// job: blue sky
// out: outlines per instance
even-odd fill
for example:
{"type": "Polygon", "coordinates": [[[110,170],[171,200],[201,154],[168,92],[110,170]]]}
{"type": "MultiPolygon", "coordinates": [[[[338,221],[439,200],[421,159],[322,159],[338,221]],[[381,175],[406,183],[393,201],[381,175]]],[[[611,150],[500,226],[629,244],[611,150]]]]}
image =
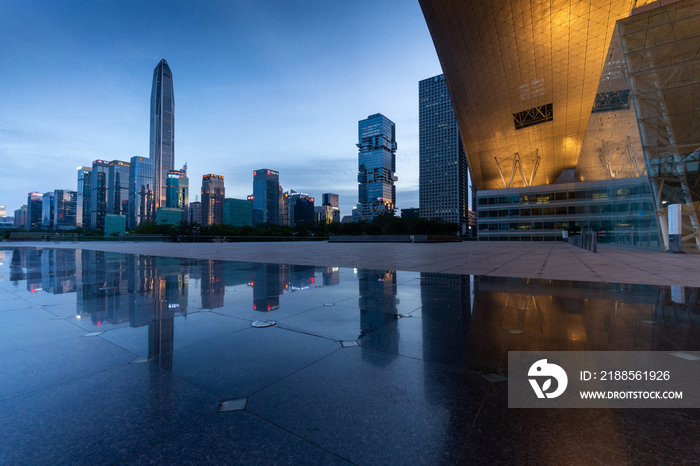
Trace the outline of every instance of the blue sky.
{"type": "Polygon", "coordinates": [[[284,190],[305,191],[320,200],[322,192],[340,193],[341,215],[348,215],[357,201],[357,121],[381,112],[397,124],[397,208],[418,207],[418,81],[442,73],[418,0],[341,1],[259,0],[186,2],[130,0],[92,2],[3,0],[0,10],[0,205],[6,205],[9,215],[27,201],[27,192],[76,188],[76,168],[98,159],[128,161],[133,155],[148,156],[150,97],[153,69],[161,58],[167,59],[174,76],[175,104],[175,168],[187,162],[190,181],[190,202],[196,199],[204,173],[224,175],[227,197],[243,198],[252,192],[253,169],[277,169],[284,190]]]}

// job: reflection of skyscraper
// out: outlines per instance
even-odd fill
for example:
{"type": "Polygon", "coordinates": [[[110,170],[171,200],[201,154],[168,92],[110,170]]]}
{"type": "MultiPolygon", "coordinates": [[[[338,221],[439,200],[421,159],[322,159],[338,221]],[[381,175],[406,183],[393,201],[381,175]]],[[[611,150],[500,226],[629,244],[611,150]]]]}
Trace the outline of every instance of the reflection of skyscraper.
{"type": "Polygon", "coordinates": [[[168,171],[174,170],[174,101],[173,78],[172,73],[165,59],[162,59],[154,70],[151,95],[150,138],[150,157],[153,163],[155,183],[155,209],[166,206],[166,179],[168,171]]]}
{"type": "Polygon", "coordinates": [[[212,309],[219,308],[224,306],[224,295],[225,291],[224,278],[224,261],[208,260],[202,262],[201,292],[202,306],[203,309],[212,309]]]}
{"type": "Polygon", "coordinates": [[[328,286],[337,285],[340,283],[340,275],[338,267],[322,267],[323,275],[323,285],[324,287],[328,286]]]}
{"type": "MultiPolygon", "coordinates": [[[[359,306],[361,310],[361,330],[359,339],[398,319],[397,308],[399,301],[397,296],[396,271],[385,271],[361,269],[358,272],[360,298],[359,299],[359,306]]],[[[397,329],[395,332],[390,332],[387,337],[393,340],[382,346],[389,351],[397,350],[399,334],[397,329]]]]}
{"type": "Polygon", "coordinates": [[[268,263],[253,263],[251,267],[251,285],[253,288],[253,296],[254,300],[253,309],[258,311],[265,312],[272,311],[280,307],[280,302],[279,297],[283,292],[282,274],[283,268],[280,264],[268,263]]]}
{"type": "Polygon", "coordinates": [[[421,313],[423,336],[423,351],[426,360],[453,364],[465,362],[458,359],[468,356],[464,349],[467,344],[469,329],[471,321],[471,292],[470,277],[465,275],[430,273],[421,273],[421,313]]]}

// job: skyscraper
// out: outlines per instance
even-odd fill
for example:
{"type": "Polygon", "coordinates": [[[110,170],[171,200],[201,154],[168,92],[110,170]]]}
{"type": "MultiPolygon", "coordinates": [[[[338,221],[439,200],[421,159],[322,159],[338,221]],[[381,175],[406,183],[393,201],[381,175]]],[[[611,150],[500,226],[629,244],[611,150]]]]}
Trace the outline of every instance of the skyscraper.
{"type": "Polygon", "coordinates": [[[329,193],[322,193],[322,220],[326,222],[340,222],[339,194],[329,193]]]}
{"type": "Polygon", "coordinates": [[[43,195],[42,206],[42,217],[41,228],[46,229],[54,229],[55,227],[54,209],[55,205],[55,199],[54,192],[48,192],[43,195]]]}
{"type": "Polygon", "coordinates": [[[82,166],[78,168],[77,191],[76,224],[78,227],[83,226],[89,229],[90,225],[90,207],[91,191],[92,171],[91,167],[82,166]]]}
{"type": "Polygon", "coordinates": [[[420,217],[430,219],[436,219],[459,224],[462,235],[467,233],[469,203],[470,199],[467,162],[449,92],[443,74],[419,81],[419,183],[420,217]]]}
{"type": "Polygon", "coordinates": [[[43,195],[36,192],[32,192],[28,194],[28,198],[25,229],[28,231],[33,228],[41,228],[42,224],[43,195]]]}
{"type": "Polygon", "coordinates": [[[153,167],[153,159],[135,156],[131,158],[129,177],[130,177],[129,190],[129,204],[127,228],[131,229],[137,227],[143,222],[151,222],[155,221],[155,206],[154,208],[155,181],[153,167]]]}
{"type": "Polygon", "coordinates": [[[109,162],[107,188],[107,213],[117,215],[127,215],[128,210],[129,188],[130,163],[116,160],[109,162]]]}
{"type": "Polygon", "coordinates": [[[293,227],[302,222],[314,222],[314,199],[307,194],[290,190],[290,192],[285,195],[286,211],[288,212],[288,225],[293,227]]]}
{"type": "Polygon", "coordinates": [[[359,215],[362,221],[371,221],[374,217],[384,214],[393,214],[395,207],[395,188],[394,183],[398,179],[394,176],[395,168],[395,154],[397,147],[395,135],[395,124],[380,113],[368,116],[367,119],[359,121],[359,141],[357,145],[359,149],[358,166],[358,205],[359,215]]]}
{"type": "Polygon", "coordinates": [[[253,225],[256,226],[265,223],[279,224],[280,215],[279,174],[277,171],[266,169],[254,170],[253,203],[253,225]]]}
{"type": "Polygon", "coordinates": [[[54,229],[73,229],[76,227],[77,217],[77,191],[67,190],[55,190],[53,194],[54,200],[54,229]]]}
{"type": "Polygon", "coordinates": [[[155,209],[165,207],[167,195],[166,190],[167,172],[174,169],[174,98],[172,73],[165,59],[162,59],[156,67],[154,71],[151,96],[150,149],[150,157],[153,161],[155,184],[155,209]]]}
{"type": "Polygon", "coordinates": [[[166,186],[167,191],[166,202],[166,207],[169,208],[178,209],[182,212],[181,221],[187,221],[187,213],[189,202],[189,181],[186,174],[187,166],[186,164],[181,170],[172,170],[168,172],[166,186]]]}
{"type": "Polygon", "coordinates": [[[224,214],[224,200],[225,196],[224,177],[219,175],[211,174],[203,176],[201,192],[202,200],[202,224],[206,226],[217,224],[223,224],[224,214]]]}
{"type": "Polygon", "coordinates": [[[91,229],[103,230],[105,216],[107,212],[107,193],[108,179],[109,163],[102,160],[94,160],[92,166],[92,173],[90,207],[91,216],[90,225],[91,229]]]}

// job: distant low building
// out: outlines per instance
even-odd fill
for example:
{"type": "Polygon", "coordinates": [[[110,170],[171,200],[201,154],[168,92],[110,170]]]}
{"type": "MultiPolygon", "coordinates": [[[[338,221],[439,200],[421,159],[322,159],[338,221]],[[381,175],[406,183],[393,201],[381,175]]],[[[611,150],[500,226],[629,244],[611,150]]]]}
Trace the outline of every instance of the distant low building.
{"type": "Polygon", "coordinates": [[[179,223],[182,219],[182,210],[179,208],[172,208],[162,207],[157,209],[156,214],[156,223],[161,224],[174,225],[179,223]]]}
{"type": "Polygon", "coordinates": [[[224,224],[237,227],[248,226],[252,225],[252,200],[242,199],[226,198],[224,201],[224,224]]]}
{"type": "Polygon", "coordinates": [[[419,218],[420,216],[420,209],[418,208],[407,208],[405,209],[401,209],[401,218],[419,218]]]}
{"type": "Polygon", "coordinates": [[[110,214],[105,214],[104,220],[105,224],[104,229],[104,235],[109,236],[114,233],[122,234],[126,232],[126,215],[110,214]]]}

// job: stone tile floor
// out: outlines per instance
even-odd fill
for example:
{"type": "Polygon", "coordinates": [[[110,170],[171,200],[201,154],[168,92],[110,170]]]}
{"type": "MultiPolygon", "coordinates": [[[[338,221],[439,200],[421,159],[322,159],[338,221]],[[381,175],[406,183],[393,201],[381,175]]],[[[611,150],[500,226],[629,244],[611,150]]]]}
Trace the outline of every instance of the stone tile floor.
{"type": "MultiPolygon", "coordinates": [[[[0,249],[0,406],[0,464],[534,464],[696,464],[700,455],[700,409],[508,409],[507,382],[490,382],[481,372],[494,371],[508,377],[507,354],[511,350],[650,351],[700,351],[700,295],[697,288],[549,279],[532,275],[517,279],[518,268],[497,255],[490,270],[509,270],[514,277],[461,275],[439,271],[397,271],[387,266],[403,260],[417,267],[438,262],[425,251],[416,258],[392,258],[398,247],[366,261],[389,261],[377,269],[284,263],[284,248],[277,249],[280,263],[236,262],[60,247],[0,249]],[[276,320],[274,327],[253,328],[252,321],[276,320]],[[233,400],[239,409],[219,412],[223,402],[233,400]]],[[[568,254],[569,262],[586,251],[568,251],[563,244],[504,252],[504,256],[539,256],[531,270],[553,267],[552,254],[568,254]]],[[[222,244],[218,249],[195,248],[187,254],[252,254],[255,250],[222,244]]],[[[152,254],[185,252],[162,244],[148,245],[152,254]]],[[[486,251],[461,249],[462,257],[485,257],[486,251]]],[[[303,255],[324,248],[314,244],[302,247],[303,255]]],[[[646,254],[636,254],[627,263],[643,264],[646,254]]],[[[693,267],[684,257],[676,266],[693,267]]],[[[457,267],[451,257],[446,270],[457,267]]]]}
{"type": "Polygon", "coordinates": [[[476,242],[419,244],[401,243],[339,243],[317,242],[185,243],[153,242],[125,243],[101,242],[69,243],[8,243],[18,247],[80,248],[85,249],[173,257],[301,264],[305,265],[398,270],[527,278],[538,278],[639,284],[700,286],[700,254],[672,254],[603,245],[594,253],[560,242],[476,242]]]}

